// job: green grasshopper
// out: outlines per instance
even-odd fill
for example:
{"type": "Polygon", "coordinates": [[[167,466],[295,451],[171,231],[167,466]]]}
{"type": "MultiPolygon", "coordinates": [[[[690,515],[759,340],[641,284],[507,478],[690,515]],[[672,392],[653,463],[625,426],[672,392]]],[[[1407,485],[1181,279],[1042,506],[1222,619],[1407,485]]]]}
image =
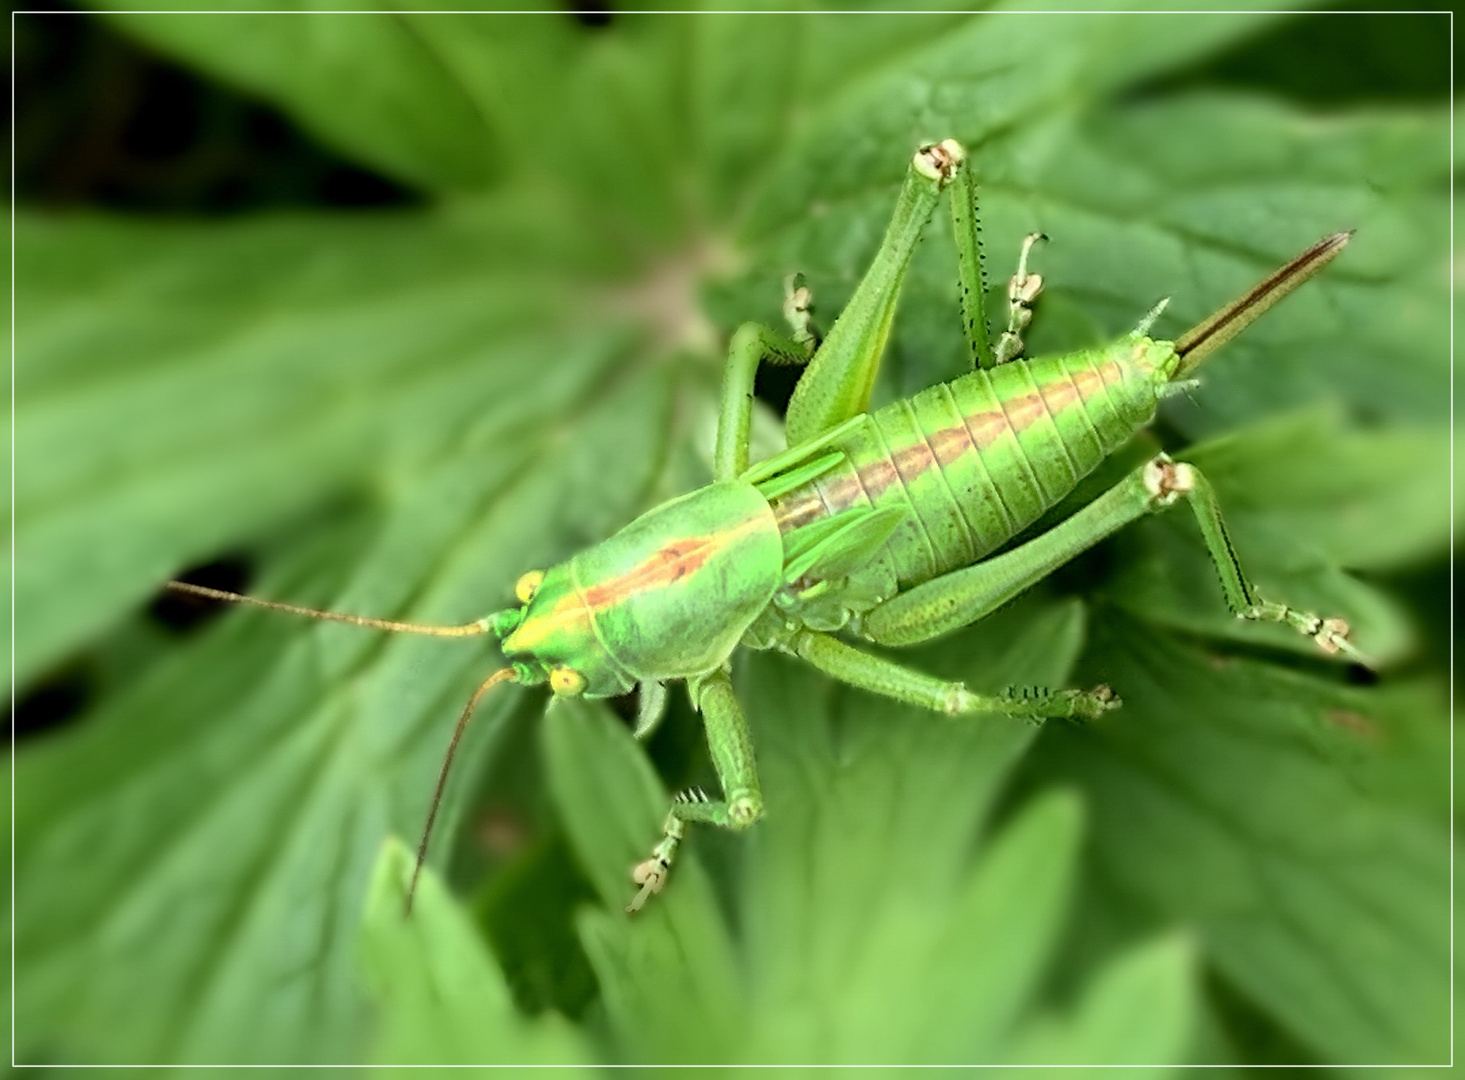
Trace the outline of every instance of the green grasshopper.
{"type": "Polygon", "coordinates": [[[626,908],[633,913],[664,886],[688,823],[742,830],[759,819],[763,806],[749,729],[729,678],[729,660],[737,646],[783,650],[847,685],[944,714],[996,713],[1019,718],[1095,718],[1120,704],[1108,687],[988,696],[862,651],[845,637],[893,647],[926,641],[979,620],[1124,525],[1184,499],[1193,508],[1231,610],[1240,618],[1284,623],[1313,638],[1323,651],[1358,658],[1344,623],[1261,598],[1240,567],[1210,484],[1195,467],[1160,454],[1052,529],[1008,550],[1000,550],[1155,417],[1159,401],[1187,385],[1202,360],[1337,256],[1352,233],[1328,236],[1172,343],[1148,337],[1163,301],[1130,333],[1104,347],[1025,361],[1022,338],[1043,281],[1027,267],[1036,235],[1027,237],[1008,291],[1008,324],[994,342],[989,332],[976,218],[976,180],[957,141],[923,145],[913,157],[881,248],[852,298],[817,348],[807,290],[790,282],[785,309],[791,333],[749,323],[735,332],[726,362],[711,484],[653,508],[602,542],[547,570],[525,573],[514,588],[519,605],[457,627],[414,624],[295,607],[173,581],[176,590],[391,631],[447,636],[494,633],[510,663],[480,684],[457,722],[432,799],[407,900],[408,910],[455,749],[478,700],[497,683],[547,684],[558,697],[606,698],[640,689],[636,736],[646,738],[662,716],[668,680],[683,680],[704,724],[723,798],[688,791],[673,798],[660,840],[631,874],[639,890],[626,908]],[[947,187],[957,247],[964,333],[973,371],[868,413],[872,386],[912,251],[947,187]],[[749,436],[755,372],[761,362],[808,364],[787,409],[787,450],[749,467],[749,436]]]}

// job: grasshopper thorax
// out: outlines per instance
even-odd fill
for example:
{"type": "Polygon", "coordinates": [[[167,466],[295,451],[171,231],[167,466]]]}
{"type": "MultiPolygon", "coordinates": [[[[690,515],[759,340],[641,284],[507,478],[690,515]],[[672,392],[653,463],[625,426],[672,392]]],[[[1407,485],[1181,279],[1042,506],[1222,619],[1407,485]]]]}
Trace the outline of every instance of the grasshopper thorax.
{"type": "Polygon", "coordinates": [[[507,621],[514,627],[503,642],[503,652],[513,660],[521,681],[548,681],[558,694],[604,697],[628,692],[635,683],[701,675],[721,665],[753,620],[766,607],[781,581],[783,543],[769,503],[748,483],[729,481],[712,484],[652,509],[604,541],[551,568],[521,592],[528,602],[507,621]]]}

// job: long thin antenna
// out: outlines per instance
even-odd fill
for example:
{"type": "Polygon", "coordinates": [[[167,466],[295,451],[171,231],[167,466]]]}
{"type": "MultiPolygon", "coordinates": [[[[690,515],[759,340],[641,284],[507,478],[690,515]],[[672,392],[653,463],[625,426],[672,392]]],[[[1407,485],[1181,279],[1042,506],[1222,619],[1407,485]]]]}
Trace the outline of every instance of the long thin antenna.
{"type": "Polygon", "coordinates": [[[493,672],[476,690],[465,707],[455,728],[442,765],[418,849],[415,863],[405,901],[404,914],[410,916],[417,883],[425,858],[430,837],[435,821],[451,764],[461,737],[478,702],[489,689],[500,682],[513,679],[515,672],[511,666],[493,672]]]}
{"type": "Polygon", "coordinates": [[[1208,356],[1234,337],[1289,293],[1316,274],[1338,254],[1353,236],[1353,230],[1330,235],[1312,246],[1244,294],[1184,333],[1175,341],[1175,350],[1182,360],[1172,379],[1184,379],[1208,356]]]}
{"type": "Polygon", "coordinates": [[[468,636],[483,633],[490,627],[486,619],[459,625],[441,625],[409,623],[320,610],[289,604],[265,600],[249,596],[179,581],[169,581],[165,587],[171,590],[217,600],[242,603],[317,619],[344,623],[393,632],[440,636],[468,636]]]}

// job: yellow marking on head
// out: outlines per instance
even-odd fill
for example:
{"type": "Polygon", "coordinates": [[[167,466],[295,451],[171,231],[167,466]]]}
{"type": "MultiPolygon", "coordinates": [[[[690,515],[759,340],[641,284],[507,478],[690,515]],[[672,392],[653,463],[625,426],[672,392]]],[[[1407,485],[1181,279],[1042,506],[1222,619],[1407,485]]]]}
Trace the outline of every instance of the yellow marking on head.
{"type": "Polygon", "coordinates": [[[561,666],[551,670],[549,674],[549,681],[551,688],[556,695],[563,696],[577,696],[585,690],[587,683],[586,677],[581,673],[567,666],[561,666]]]}
{"type": "Polygon", "coordinates": [[[559,597],[551,607],[527,617],[505,642],[505,647],[513,651],[533,651],[565,630],[578,630],[583,633],[589,633],[590,613],[578,595],[578,590],[559,597]]]}
{"type": "Polygon", "coordinates": [[[528,604],[533,598],[544,579],[545,575],[544,571],[536,570],[524,573],[518,580],[515,586],[515,595],[522,604],[528,604]]]}

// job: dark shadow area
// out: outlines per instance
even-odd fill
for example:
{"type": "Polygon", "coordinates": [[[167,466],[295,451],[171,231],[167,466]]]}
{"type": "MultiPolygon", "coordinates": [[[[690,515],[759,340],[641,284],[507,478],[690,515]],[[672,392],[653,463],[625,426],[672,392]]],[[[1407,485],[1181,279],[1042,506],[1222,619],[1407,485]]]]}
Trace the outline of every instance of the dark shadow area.
{"type": "Polygon", "coordinates": [[[15,186],[19,202],[51,208],[86,206],[135,213],[227,214],[271,208],[400,206],[419,201],[415,193],[316,144],[277,109],[229,87],[203,79],[129,39],[101,17],[81,12],[15,16],[15,186]]]}
{"type": "MultiPolygon", "coordinates": [[[[188,634],[198,630],[233,606],[226,601],[214,600],[195,595],[164,590],[158,594],[148,606],[148,614],[157,622],[177,634],[188,634]]],[[[230,555],[188,569],[178,575],[178,580],[215,589],[246,594],[254,575],[251,561],[241,555],[230,555]]]]}
{"type": "Polygon", "coordinates": [[[604,29],[611,25],[615,14],[608,3],[588,3],[580,2],[567,7],[567,12],[579,25],[592,29],[604,29]]]}
{"type": "Polygon", "coordinates": [[[799,365],[765,363],[760,366],[755,378],[755,396],[781,416],[785,415],[789,401],[799,380],[806,368],[799,365]]]}
{"type": "Polygon", "coordinates": [[[1315,109],[1344,110],[1366,104],[1413,106],[1435,102],[1443,105],[1452,91],[1449,11],[1421,12],[1405,4],[1356,3],[1337,5],[1330,12],[1298,14],[1263,33],[1243,39],[1231,49],[1174,74],[1158,78],[1132,91],[1135,96],[1157,97],[1188,90],[1210,89],[1239,90],[1274,94],[1315,109]],[[1324,65],[1312,61],[1323,54],[1333,59],[1324,65]]]}
{"type": "Polygon", "coordinates": [[[1234,1047],[1245,1047],[1246,1064],[1263,1063],[1269,1066],[1301,1065],[1312,1066],[1316,1064],[1314,1057],[1288,1032],[1279,1025],[1250,998],[1214,969],[1206,969],[1203,980],[1207,999],[1213,1006],[1215,1018],[1225,1039],[1234,1047]]]}
{"type": "Polygon", "coordinates": [[[70,664],[30,686],[24,695],[17,698],[13,716],[12,743],[49,731],[58,730],[78,718],[95,697],[94,682],[83,664],[70,664]]]}

